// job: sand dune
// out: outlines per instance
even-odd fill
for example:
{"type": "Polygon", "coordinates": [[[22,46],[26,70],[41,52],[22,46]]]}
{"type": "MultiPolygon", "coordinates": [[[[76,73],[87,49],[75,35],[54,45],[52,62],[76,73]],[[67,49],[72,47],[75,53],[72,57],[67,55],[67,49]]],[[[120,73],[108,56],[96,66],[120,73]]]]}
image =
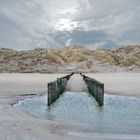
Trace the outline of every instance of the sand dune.
{"type": "Polygon", "coordinates": [[[122,47],[118,49],[112,49],[98,48],[94,50],[83,46],[74,46],[61,48],[45,49],[37,49],[25,51],[18,51],[10,49],[2,48],[0,48],[0,72],[21,73],[64,73],[76,71],[84,72],[88,73],[89,72],[93,73],[94,72],[102,73],[109,72],[140,72],[140,46],[133,46],[129,45],[131,46],[122,47]]]}

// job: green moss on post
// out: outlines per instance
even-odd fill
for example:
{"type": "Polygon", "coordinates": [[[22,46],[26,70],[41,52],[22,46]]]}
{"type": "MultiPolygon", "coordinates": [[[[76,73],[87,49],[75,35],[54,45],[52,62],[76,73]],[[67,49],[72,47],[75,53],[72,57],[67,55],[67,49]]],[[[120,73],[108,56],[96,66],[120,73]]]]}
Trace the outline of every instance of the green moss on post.
{"type": "Polygon", "coordinates": [[[99,106],[103,106],[104,102],[104,84],[103,84],[100,82],[94,79],[89,77],[82,74],[80,75],[83,76],[83,80],[84,80],[87,86],[89,93],[95,98],[99,105],[99,106]]]}
{"type": "Polygon", "coordinates": [[[49,105],[56,101],[57,97],[55,93],[56,93],[56,87],[57,89],[56,81],[48,83],[48,105],[49,105]]]}
{"type": "Polygon", "coordinates": [[[74,73],[67,75],[61,78],[57,78],[57,80],[53,82],[48,83],[48,106],[49,106],[55,102],[65,90],[65,89],[67,82],[73,74],[74,73]]]}

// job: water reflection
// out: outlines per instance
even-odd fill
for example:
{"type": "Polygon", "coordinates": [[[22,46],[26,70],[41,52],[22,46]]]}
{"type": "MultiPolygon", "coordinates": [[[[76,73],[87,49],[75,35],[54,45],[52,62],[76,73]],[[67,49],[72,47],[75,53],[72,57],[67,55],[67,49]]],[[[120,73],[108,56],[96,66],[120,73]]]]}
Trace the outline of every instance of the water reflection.
{"type": "Polygon", "coordinates": [[[56,120],[62,121],[77,122],[84,123],[92,126],[94,130],[95,131],[103,133],[110,133],[135,134],[139,134],[140,132],[140,99],[132,97],[115,96],[111,95],[106,95],[105,93],[105,104],[103,107],[99,107],[98,104],[92,96],[85,92],[78,93],[70,92],[66,92],[57,100],[58,101],[49,107],[47,107],[47,96],[37,97],[20,102],[19,106],[30,112],[36,117],[43,119],[56,120]]]}

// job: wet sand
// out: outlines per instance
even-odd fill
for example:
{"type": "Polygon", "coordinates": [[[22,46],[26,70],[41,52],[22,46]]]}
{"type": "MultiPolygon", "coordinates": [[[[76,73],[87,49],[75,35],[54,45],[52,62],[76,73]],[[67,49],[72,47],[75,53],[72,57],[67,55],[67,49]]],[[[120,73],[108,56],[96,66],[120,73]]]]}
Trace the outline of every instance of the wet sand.
{"type": "MultiPolygon", "coordinates": [[[[57,78],[62,76],[64,74],[0,74],[0,140],[44,140],[48,139],[55,140],[85,140],[85,139],[89,140],[104,139],[108,140],[115,139],[121,139],[123,140],[128,138],[121,137],[108,135],[102,134],[94,134],[94,131],[88,126],[84,126],[81,124],[70,124],[66,122],[47,121],[38,119],[33,117],[27,112],[17,107],[12,106],[20,100],[25,99],[32,97],[41,95],[46,94],[47,88],[47,83],[56,79],[57,78]]],[[[90,76],[95,78],[99,80],[105,84],[105,92],[111,94],[115,94],[140,97],[140,73],[133,73],[129,74],[123,73],[125,74],[87,74],[90,76]]],[[[80,75],[74,75],[70,80],[67,85],[67,89],[71,91],[73,90],[78,92],[86,90],[86,87],[84,83],[81,79],[80,75]]],[[[132,136],[133,137],[128,139],[140,139],[140,138],[136,138],[132,136]]]]}

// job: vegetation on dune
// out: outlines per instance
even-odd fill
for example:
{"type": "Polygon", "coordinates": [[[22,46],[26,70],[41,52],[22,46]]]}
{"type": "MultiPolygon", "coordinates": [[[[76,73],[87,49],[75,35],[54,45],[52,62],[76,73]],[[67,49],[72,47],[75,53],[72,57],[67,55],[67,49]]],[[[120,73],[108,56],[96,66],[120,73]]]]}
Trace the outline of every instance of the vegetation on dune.
{"type": "Polygon", "coordinates": [[[0,71],[3,72],[33,72],[42,72],[40,71],[47,72],[52,72],[52,70],[50,70],[55,68],[57,72],[57,67],[61,66],[65,67],[72,66],[79,68],[84,69],[91,71],[94,71],[94,66],[98,65],[102,65],[106,64],[111,66],[124,67],[134,66],[134,65],[138,67],[140,66],[140,46],[128,46],[119,48],[115,50],[111,50],[103,48],[98,48],[95,50],[82,46],[78,45],[80,46],[74,46],[61,48],[47,49],[37,48],[33,50],[25,51],[16,51],[11,49],[1,48],[0,51],[0,71]]]}

